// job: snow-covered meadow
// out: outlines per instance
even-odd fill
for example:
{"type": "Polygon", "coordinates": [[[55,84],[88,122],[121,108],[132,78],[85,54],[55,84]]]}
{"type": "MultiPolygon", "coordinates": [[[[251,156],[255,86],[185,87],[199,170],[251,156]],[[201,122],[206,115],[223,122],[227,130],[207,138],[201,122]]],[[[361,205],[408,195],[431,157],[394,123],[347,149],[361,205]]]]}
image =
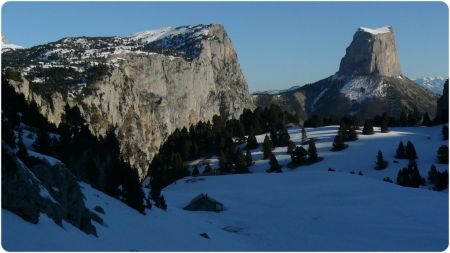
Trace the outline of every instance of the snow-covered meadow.
{"type": "MultiPolygon", "coordinates": [[[[97,191],[86,184],[81,183],[88,207],[92,209],[98,205],[105,209],[105,214],[99,214],[104,220],[104,225],[96,224],[98,237],[87,235],[65,222],[63,229],[42,214],[38,225],[28,223],[9,211],[2,210],[2,245],[6,250],[45,251],[83,250],[98,251],[312,251],[442,251],[448,246],[448,190],[441,192],[432,191],[428,185],[419,189],[403,187],[382,181],[383,177],[389,177],[395,182],[398,170],[407,165],[406,159],[394,164],[394,155],[399,141],[412,141],[419,156],[417,163],[422,177],[426,178],[431,164],[435,164],[439,171],[448,170],[448,164],[437,164],[436,152],[440,145],[449,144],[441,138],[441,126],[431,127],[391,128],[389,133],[381,134],[376,127],[376,134],[368,136],[359,135],[359,141],[348,142],[349,148],[339,152],[331,152],[330,148],[338,126],[330,126],[307,130],[309,137],[315,138],[319,156],[324,158],[321,162],[292,169],[285,166],[290,160],[285,147],[273,149],[284,173],[264,173],[269,166],[267,160],[262,160],[260,148],[252,151],[254,166],[250,167],[251,174],[190,177],[182,179],[164,189],[163,193],[169,208],[165,211],[154,207],[144,216],[117,200],[97,191]],[[193,212],[183,210],[184,206],[200,193],[205,193],[224,204],[226,210],[220,213],[199,211],[193,212]],[[379,149],[390,164],[383,171],[375,170],[375,158],[379,149]],[[202,237],[201,233],[207,233],[209,239],[202,237]],[[336,172],[329,172],[327,168],[334,168],[336,172]],[[363,176],[356,175],[361,170],[363,176]]],[[[288,129],[292,140],[299,146],[301,136],[300,129],[295,127],[288,129]]],[[[210,161],[213,168],[217,166],[217,159],[213,156],[210,161]]],[[[261,144],[265,135],[259,135],[257,139],[261,144]]]]}

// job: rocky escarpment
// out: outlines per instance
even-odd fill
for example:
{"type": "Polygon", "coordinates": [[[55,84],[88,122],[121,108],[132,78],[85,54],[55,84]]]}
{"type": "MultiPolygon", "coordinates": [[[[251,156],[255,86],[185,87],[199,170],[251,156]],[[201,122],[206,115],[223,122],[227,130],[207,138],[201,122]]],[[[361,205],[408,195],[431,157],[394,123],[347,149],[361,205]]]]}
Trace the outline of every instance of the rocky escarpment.
{"type": "Polygon", "coordinates": [[[36,101],[42,113],[52,122],[59,124],[65,103],[74,106],[78,106],[89,124],[90,129],[97,135],[103,135],[113,126],[121,144],[121,153],[130,164],[138,169],[141,177],[146,175],[149,162],[167,135],[177,128],[187,127],[200,121],[210,120],[216,114],[227,118],[238,117],[244,108],[252,108],[253,104],[249,95],[247,86],[230,39],[221,25],[199,25],[164,29],[139,33],[127,38],[112,37],[92,38],[69,38],[33,48],[4,53],[3,66],[14,68],[22,73],[22,79],[12,82],[16,90],[24,94],[28,100],[36,101]]]}
{"type": "Polygon", "coordinates": [[[342,58],[337,75],[343,76],[362,75],[372,75],[372,74],[391,77],[401,75],[401,69],[397,51],[394,31],[392,27],[386,27],[375,29],[364,28],[362,26],[354,35],[353,39],[350,45],[346,50],[346,55],[342,58]]]}
{"type": "Polygon", "coordinates": [[[372,118],[385,112],[398,117],[402,112],[410,112],[416,110],[423,113],[427,112],[431,117],[435,117],[437,96],[431,92],[418,85],[408,78],[402,75],[399,60],[397,55],[395,37],[392,27],[384,27],[379,29],[359,28],[340,63],[340,67],[336,74],[311,84],[305,85],[296,89],[292,89],[276,94],[254,94],[253,99],[257,105],[266,106],[272,103],[279,104],[286,109],[297,113],[302,120],[315,114],[340,117],[346,115],[358,115],[362,118],[372,118]]]}
{"type": "Polygon", "coordinates": [[[18,159],[13,150],[6,144],[2,141],[2,207],[15,213],[27,221],[35,224],[39,222],[40,215],[47,215],[62,227],[63,220],[73,225],[88,234],[96,235],[96,228],[92,223],[93,221],[102,224],[103,220],[97,215],[85,207],[84,198],[79,185],[75,177],[62,163],[51,165],[47,161],[35,158],[32,166],[28,167],[22,161],[18,159]]]}

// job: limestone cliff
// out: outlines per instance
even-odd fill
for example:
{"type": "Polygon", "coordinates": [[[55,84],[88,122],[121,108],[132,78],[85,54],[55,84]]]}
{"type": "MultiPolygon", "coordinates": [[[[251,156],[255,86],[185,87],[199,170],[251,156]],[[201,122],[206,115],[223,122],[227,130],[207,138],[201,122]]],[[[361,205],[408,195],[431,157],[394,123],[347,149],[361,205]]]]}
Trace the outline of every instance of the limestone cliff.
{"type": "Polygon", "coordinates": [[[121,145],[121,152],[124,158],[137,168],[141,177],[145,176],[150,161],[167,135],[177,128],[187,127],[200,121],[207,121],[217,114],[227,118],[238,117],[244,108],[253,108],[246,82],[242,73],[236,53],[222,25],[198,25],[163,29],[136,34],[130,37],[68,38],[46,45],[5,53],[4,67],[13,67],[22,72],[23,81],[12,82],[16,89],[25,95],[27,99],[37,101],[41,111],[52,122],[59,124],[65,103],[75,106],[79,106],[91,129],[97,135],[104,135],[109,128],[114,126],[121,145]],[[64,68],[62,78],[50,72],[40,70],[64,68]],[[14,62],[13,57],[24,59],[19,65],[14,62]]]}
{"type": "Polygon", "coordinates": [[[358,75],[369,75],[373,74],[392,77],[399,76],[402,74],[400,64],[397,53],[396,43],[394,31],[392,27],[384,27],[376,29],[372,29],[361,27],[354,35],[352,42],[346,50],[346,54],[341,61],[339,70],[336,74],[345,76],[358,75]]]}

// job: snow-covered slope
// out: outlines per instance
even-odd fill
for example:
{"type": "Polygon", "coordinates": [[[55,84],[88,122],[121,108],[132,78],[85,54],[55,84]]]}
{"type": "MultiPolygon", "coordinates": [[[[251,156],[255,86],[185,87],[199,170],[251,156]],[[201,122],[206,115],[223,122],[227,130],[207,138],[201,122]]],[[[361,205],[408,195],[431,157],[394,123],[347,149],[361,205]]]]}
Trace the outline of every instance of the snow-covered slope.
{"type": "MultiPolygon", "coordinates": [[[[101,215],[104,220],[104,226],[96,224],[98,237],[88,236],[66,223],[62,229],[42,215],[38,225],[27,223],[8,211],[2,210],[2,245],[7,250],[53,250],[156,251],[268,251],[379,251],[440,251],[448,247],[448,193],[430,191],[429,186],[419,189],[402,187],[380,180],[387,176],[395,181],[398,170],[407,164],[404,160],[394,163],[395,148],[400,140],[413,142],[419,155],[418,166],[423,178],[433,162],[440,171],[447,169],[449,165],[436,165],[436,151],[439,146],[448,143],[440,139],[441,127],[421,128],[392,128],[390,133],[367,136],[360,135],[358,141],[349,143],[349,148],[340,152],[330,152],[331,143],[338,126],[307,129],[309,137],[317,138],[318,154],[325,158],[321,162],[291,170],[285,167],[290,159],[285,148],[277,148],[273,151],[283,168],[283,173],[269,174],[264,172],[268,167],[268,160],[261,160],[262,152],[258,149],[253,150],[253,160],[257,162],[250,169],[253,174],[218,176],[205,176],[183,179],[163,190],[169,210],[163,211],[154,207],[144,217],[122,203],[82,183],[87,207],[92,209],[99,204],[106,213],[101,215]],[[185,211],[181,209],[200,193],[205,193],[223,203],[226,210],[219,213],[185,211]],[[383,171],[373,170],[376,153],[379,149],[383,151],[385,159],[389,161],[389,166],[383,171]],[[348,173],[362,171],[363,176],[348,173]],[[209,239],[202,237],[201,233],[207,233],[209,239]],[[327,172],[331,166],[337,172],[327,172]]],[[[300,128],[290,128],[289,132],[292,140],[300,144],[300,128]]],[[[217,166],[217,160],[212,156],[212,168],[217,166]]],[[[256,137],[262,143],[264,134],[256,137]]]]}
{"type": "Polygon", "coordinates": [[[443,90],[443,85],[445,82],[447,78],[439,76],[431,76],[427,77],[423,77],[414,79],[411,79],[416,82],[418,84],[428,89],[437,94],[442,94],[443,90]]]}
{"type": "Polygon", "coordinates": [[[255,95],[276,95],[288,92],[293,91],[301,87],[300,85],[296,85],[287,89],[279,90],[274,90],[260,91],[256,91],[251,94],[255,95]]]}

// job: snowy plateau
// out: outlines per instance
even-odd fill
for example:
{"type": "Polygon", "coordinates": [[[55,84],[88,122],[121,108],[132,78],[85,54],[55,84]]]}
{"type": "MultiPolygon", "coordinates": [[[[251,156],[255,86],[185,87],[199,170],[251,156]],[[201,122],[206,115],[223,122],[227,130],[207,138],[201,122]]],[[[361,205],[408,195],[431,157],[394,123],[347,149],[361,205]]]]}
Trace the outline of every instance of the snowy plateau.
{"type": "MultiPolygon", "coordinates": [[[[169,208],[165,211],[154,207],[143,215],[119,201],[93,189],[90,185],[80,182],[87,207],[94,210],[95,205],[104,208],[104,214],[98,213],[105,220],[103,225],[96,224],[98,237],[87,235],[66,222],[60,227],[42,213],[38,224],[28,223],[15,214],[2,209],[2,247],[9,251],[442,251],[448,247],[448,190],[441,192],[432,191],[430,185],[419,188],[407,188],[381,180],[387,176],[395,181],[398,170],[407,165],[407,160],[393,161],[398,142],[411,141],[415,146],[419,157],[417,161],[421,175],[426,178],[431,164],[435,164],[439,171],[448,170],[448,164],[437,164],[436,151],[439,146],[449,144],[441,138],[441,126],[431,127],[412,127],[390,128],[390,133],[381,133],[377,127],[374,135],[359,135],[359,140],[349,143],[349,148],[339,152],[329,151],[339,126],[329,126],[316,128],[307,128],[308,137],[315,138],[319,155],[325,159],[315,164],[290,169],[286,166],[290,159],[285,147],[275,148],[273,152],[282,166],[283,173],[264,173],[268,166],[268,160],[263,160],[260,148],[252,150],[254,165],[250,167],[252,174],[186,177],[162,190],[169,208]],[[205,193],[224,204],[226,211],[220,212],[187,211],[182,208],[200,193],[205,193]],[[385,170],[374,170],[377,150],[381,150],[389,164],[385,170]],[[330,172],[327,168],[333,168],[336,172],[330,172]],[[204,232],[209,238],[201,237],[204,232]]],[[[301,132],[298,127],[290,127],[289,132],[292,141],[300,146],[301,132]]],[[[212,167],[217,167],[217,157],[209,157],[212,167]]],[[[264,135],[258,135],[257,141],[263,143],[264,135]]],[[[25,145],[29,147],[32,141],[25,139],[25,145]]],[[[204,158],[190,163],[201,163],[204,158]]]]}

